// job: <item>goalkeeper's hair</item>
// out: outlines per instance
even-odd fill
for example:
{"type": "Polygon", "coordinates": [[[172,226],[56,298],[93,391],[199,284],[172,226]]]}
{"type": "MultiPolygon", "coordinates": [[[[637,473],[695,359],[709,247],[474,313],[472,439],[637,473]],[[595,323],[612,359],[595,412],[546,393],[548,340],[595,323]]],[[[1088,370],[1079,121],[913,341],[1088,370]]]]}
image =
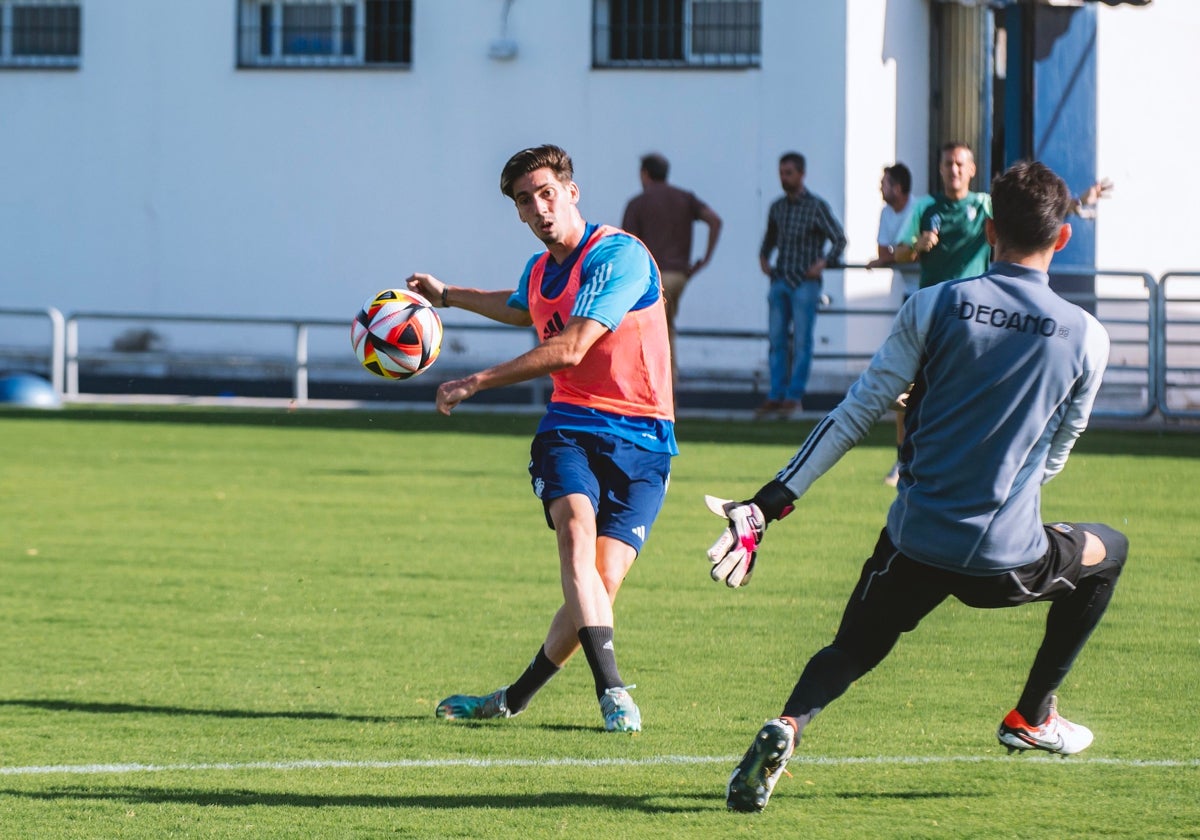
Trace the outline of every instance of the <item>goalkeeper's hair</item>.
{"type": "Polygon", "coordinates": [[[994,222],[997,236],[1003,244],[1025,253],[1042,250],[1055,242],[1060,229],[1073,205],[1073,199],[1064,181],[1047,166],[1038,161],[1019,161],[996,177],[991,186],[994,222]]]}
{"type": "Polygon", "coordinates": [[[501,192],[510,199],[515,199],[513,192],[513,185],[516,180],[539,169],[549,168],[560,182],[566,183],[573,180],[573,165],[570,157],[563,149],[555,145],[547,144],[541,146],[524,149],[513,155],[505,165],[501,173],[500,184],[501,192]]]}

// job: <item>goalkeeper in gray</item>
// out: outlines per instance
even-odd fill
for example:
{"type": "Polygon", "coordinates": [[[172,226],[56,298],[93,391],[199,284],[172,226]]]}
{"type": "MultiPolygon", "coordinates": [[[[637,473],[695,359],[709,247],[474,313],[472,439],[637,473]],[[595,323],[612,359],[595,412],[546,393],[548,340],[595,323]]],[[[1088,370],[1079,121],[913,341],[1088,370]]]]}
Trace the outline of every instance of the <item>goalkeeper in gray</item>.
{"type": "Polygon", "coordinates": [[[950,595],[972,607],[995,608],[1050,600],[1044,637],[1018,701],[999,726],[997,738],[1009,751],[1035,749],[1069,756],[1092,743],[1091,731],[1058,715],[1055,694],[1107,606],[1128,554],[1127,538],[1099,523],[1042,523],[1039,488],[1063,469],[1073,444],[1087,424],[1107,361],[1110,340],[1096,318],[1049,289],[1048,270],[1053,256],[1070,238],[1071,195],[1063,181],[1042,163],[1020,161],[995,179],[991,190],[994,217],[986,223],[994,259],[987,274],[921,289],[901,307],[889,336],[843,401],[816,426],[788,464],[749,501],[735,502],[708,497],[709,508],[727,520],[727,527],[708,553],[712,577],[734,588],[748,582],[767,524],[790,513],[794,502],[885,414],[899,395],[909,392],[898,491],[876,545],[849,600],[834,640],[810,659],[778,717],[766,722],[728,781],[727,805],[737,811],[762,811],[805,728],[818,713],[885,658],[899,638],[950,595]]]}

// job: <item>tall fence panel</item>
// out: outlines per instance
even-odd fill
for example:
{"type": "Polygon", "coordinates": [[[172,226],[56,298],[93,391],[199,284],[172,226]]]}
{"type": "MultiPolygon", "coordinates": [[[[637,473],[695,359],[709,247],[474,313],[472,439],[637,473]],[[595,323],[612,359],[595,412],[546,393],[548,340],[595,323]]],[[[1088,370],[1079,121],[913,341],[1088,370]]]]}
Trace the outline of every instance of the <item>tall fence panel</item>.
{"type": "Polygon", "coordinates": [[[35,373],[46,372],[55,392],[61,396],[64,392],[64,376],[65,320],[63,314],[53,306],[44,308],[0,308],[0,318],[7,320],[47,320],[49,327],[49,340],[45,346],[37,345],[31,350],[16,346],[2,348],[2,357],[13,360],[18,367],[31,367],[35,373]]]}
{"type": "Polygon", "coordinates": [[[1200,418],[1200,272],[1188,271],[1173,271],[1162,275],[1160,304],[1162,329],[1160,339],[1161,387],[1158,402],[1158,410],[1164,417],[1181,418],[1200,418]]]}
{"type": "Polygon", "coordinates": [[[1139,419],[1150,416],[1158,406],[1161,383],[1160,353],[1158,349],[1162,330],[1161,285],[1149,274],[1144,272],[1103,270],[1079,267],[1052,267],[1050,271],[1052,287],[1057,288],[1060,295],[1092,313],[1107,330],[1110,340],[1109,362],[1093,414],[1098,417],[1139,419]],[[1089,290],[1077,291],[1080,286],[1089,290]],[[1077,280],[1089,281],[1081,284],[1077,280]]]}

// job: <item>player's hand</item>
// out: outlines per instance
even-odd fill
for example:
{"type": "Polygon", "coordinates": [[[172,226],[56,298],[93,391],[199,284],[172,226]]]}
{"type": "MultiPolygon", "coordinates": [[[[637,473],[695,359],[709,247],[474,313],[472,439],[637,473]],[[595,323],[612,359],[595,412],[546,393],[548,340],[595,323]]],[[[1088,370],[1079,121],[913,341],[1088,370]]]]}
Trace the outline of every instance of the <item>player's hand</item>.
{"type": "Polygon", "coordinates": [[[939,237],[937,232],[931,230],[927,230],[921,232],[914,246],[914,250],[919,253],[928,253],[936,247],[939,241],[939,237]]]}
{"type": "Polygon", "coordinates": [[[435,307],[440,308],[442,304],[442,295],[447,285],[432,275],[421,273],[416,273],[406,278],[405,282],[408,289],[423,296],[435,307]]]}
{"type": "Polygon", "coordinates": [[[478,390],[472,377],[462,379],[452,380],[442,383],[437,390],[435,406],[437,410],[444,415],[449,416],[452,410],[462,402],[475,394],[478,390]]]}
{"type": "Polygon", "coordinates": [[[727,528],[707,552],[711,565],[710,575],[714,581],[724,581],[728,587],[734,588],[748,584],[756,561],[757,549],[765,533],[766,519],[758,506],[752,502],[736,502],[705,495],[705,501],[711,512],[727,520],[727,528]]]}
{"type": "Polygon", "coordinates": [[[1086,207],[1094,205],[1101,199],[1110,197],[1114,185],[1110,179],[1104,178],[1091,186],[1080,198],[1080,203],[1086,207]]]}

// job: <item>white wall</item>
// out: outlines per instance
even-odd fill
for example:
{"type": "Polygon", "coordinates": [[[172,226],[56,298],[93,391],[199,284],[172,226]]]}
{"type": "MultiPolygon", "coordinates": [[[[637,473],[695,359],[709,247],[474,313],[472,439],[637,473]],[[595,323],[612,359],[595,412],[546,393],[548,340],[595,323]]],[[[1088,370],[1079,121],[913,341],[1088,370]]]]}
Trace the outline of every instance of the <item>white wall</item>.
{"type": "Polygon", "coordinates": [[[62,309],[348,318],[367,295],[421,269],[453,281],[494,288],[513,285],[525,259],[538,247],[497,187],[499,169],[512,151],[550,140],[573,154],[588,219],[619,222],[625,201],[638,190],[637,159],[655,149],[673,160],[672,181],[695,191],[724,217],[726,225],[715,260],[688,291],[681,324],[756,329],[765,323],[765,284],[756,264],[767,204],[779,193],[775,161],[784,150],[801,149],[811,160],[810,186],[844,212],[846,24],[843,2],[766,0],[762,71],[592,71],[590,2],[516,0],[507,23],[520,55],[508,63],[488,59],[488,44],[499,35],[502,0],[445,0],[417,3],[412,71],[236,70],[233,0],[111,0],[85,4],[82,67],[77,71],[10,71],[0,86],[0,113],[5,115],[0,175],[8,199],[0,207],[0,229],[9,233],[0,306],[56,306],[62,309]]]}
{"type": "Polygon", "coordinates": [[[1104,268],[1147,270],[1155,275],[1178,269],[1200,270],[1200,252],[1196,248],[1197,220],[1193,185],[1194,153],[1200,133],[1200,53],[1200,5],[1193,0],[1155,0],[1148,8],[1104,7],[1098,11],[1098,175],[1109,176],[1116,185],[1111,199],[1103,203],[1097,223],[1097,265],[1104,268]]]}
{"type": "MultiPolygon", "coordinates": [[[[525,259],[539,247],[497,189],[499,170],[512,151],[546,141],[562,144],[575,157],[584,213],[590,220],[619,222],[625,201],[638,191],[637,159],[648,150],[661,151],[672,160],[671,181],[693,190],[722,214],[726,225],[714,261],[690,286],[679,317],[682,326],[761,330],[766,323],[766,283],[756,264],[767,206],[779,193],[777,159],[787,149],[808,156],[808,187],[828,200],[848,230],[850,261],[865,261],[873,254],[880,168],[899,158],[926,184],[929,0],[764,0],[763,68],[749,71],[627,71],[590,69],[591,4],[583,0],[514,0],[507,25],[520,53],[510,62],[488,59],[488,44],[499,35],[502,0],[420,0],[415,11],[414,66],[408,71],[235,69],[235,0],[93,0],[85,3],[82,66],[78,71],[5,71],[0,77],[0,307],[56,306],[63,309],[349,318],[365,297],[416,270],[432,271],[451,282],[497,288],[512,286],[525,259]]],[[[1178,173],[1197,132],[1196,96],[1187,86],[1197,77],[1200,7],[1189,0],[1158,0],[1146,9],[1100,7],[1100,171],[1118,182],[1098,224],[1098,260],[1102,266],[1192,267],[1190,196],[1178,173]]],[[[682,346],[685,364],[743,367],[765,361],[765,346],[750,347],[751,360],[693,342],[682,346]]],[[[835,302],[883,300],[888,280],[859,274],[828,285],[835,302]]],[[[822,321],[817,331],[827,350],[849,340],[822,321]]],[[[458,343],[463,353],[480,352],[478,333],[458,343]]],[[[472,316],[450,312],[450,328],[472,316]]]]}
{"type": "MultiPolygon", "coordinates": [[[[877,232],[882,200],[878,189],[883,167],[899,161],[913,170],[915,186],[926,182],[928,118],[914,119],[913,114],[926,114],[929,71],[928,52],[929,10],[927,0],[850,0],[848,7],[849,28],[845,69],[847,110],[844,181],[845,203],[844,223],[850,243],[847,262],[862,264],[875,257],[877,232]]],[[[832,275],[825,288],[836,304],[868,308],[887,308],[900,304],[903,283],[888,270],[858,271],[832,275]]],[[[887,329],[888,319],[875,317],[861,320],[823,320],[817,334],[825,349],[845,347],[849,352],[870,353],[877,347],[887,329]]]]}

